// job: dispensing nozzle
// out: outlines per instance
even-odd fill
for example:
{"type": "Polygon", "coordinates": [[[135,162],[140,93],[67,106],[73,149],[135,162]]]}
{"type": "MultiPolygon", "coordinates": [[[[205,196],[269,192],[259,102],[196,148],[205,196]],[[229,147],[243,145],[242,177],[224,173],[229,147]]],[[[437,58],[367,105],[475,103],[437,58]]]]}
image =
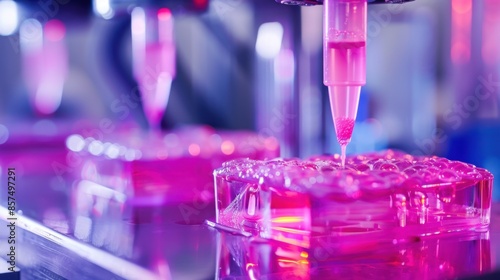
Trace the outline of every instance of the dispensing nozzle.
{"type": "Polygon", "coordinates": [[[345,164],[346,145],[350,142],[356,118],[361,88],[366,82],[366,38],[367,16],[367,4],[382,4],[410,2],[414,0],[274,0],[279,3],[297,5],[324,5],[323,49],[324,53],[324,83],[328,88],[333,119],[338,141],[341,147],[342,166],[345,164]]]}
{"type": "Polygon", "coordinates": [[[342,165],[344,165],[346,148],[351,139],[352,134],[357,113],[361,88],[366,82],[366,48],[367,0],[324,0],[324,35],[323,40],[324,44],[323,48],[324,52],[324,84],[328,87],[332,113],[334,123],[338,141],[341,147],[342,153],[342,165]]]}

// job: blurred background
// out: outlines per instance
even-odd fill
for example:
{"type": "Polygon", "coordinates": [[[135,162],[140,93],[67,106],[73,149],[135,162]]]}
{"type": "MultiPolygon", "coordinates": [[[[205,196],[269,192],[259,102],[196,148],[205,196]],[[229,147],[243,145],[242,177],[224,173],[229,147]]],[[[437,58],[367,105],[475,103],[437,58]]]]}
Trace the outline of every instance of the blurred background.
{"type": "MultiPolygon", "coordinates": [[[[370,5],[368,14],[367,83],[362,92],[356,127],[347,153],[358,153],[390,148],[400,149],[412,154],[433,154],[471,163],[490,170],[496,176],[500,176],[500,119],[499,115],[500,69],[500,2],[495,0],[417,0],[403,5],[370,5]]],[[[252,130],[263,136],[274,136],[280,141],[282,157],[306,157],[316,154],[339,152],[330,112],[327,91],[322,82],[322,6],[305,7],[281,5],[272,0],[186,0],[177,10],[174,0],[171,11],[157,14],[160,20],[172,16],[174,20],[172,40],[175,47],[175,63],[166,112],[160,118],[161,128],[167,130],[188,125],[210,125],[217,129],[252,130]]],[[[59,132],[82,123],[99,128],[132,124],[145,129],[149,125],[138,90],[140,81],[134,71],[133,11],[128,1],[108,0],[87,1],[65,0],[16,1],[0,0],[0,145],[20,133],[31,133],[33,137],[59,132]]],[[[493,197],[500,200],[500,192],[496,186],[493,197]]]]}

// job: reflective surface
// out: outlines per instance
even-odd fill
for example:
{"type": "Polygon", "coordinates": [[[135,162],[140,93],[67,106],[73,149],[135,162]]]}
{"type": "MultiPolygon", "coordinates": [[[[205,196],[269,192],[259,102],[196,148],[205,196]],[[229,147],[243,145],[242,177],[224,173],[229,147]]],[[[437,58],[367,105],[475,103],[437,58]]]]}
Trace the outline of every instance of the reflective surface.
{"type": "MultiPolygon", "coordinates": [[[[479,275],[500,268],[500,205],[494,205],[492,211],[492,221],[489,232],[449,236],[441,239],[433,238],[414,240],[410,242],[374,243],[369,253],[357,254],[353,251],[338,250],[335,246],[326,245],[310,251],[290,245],[224,234],[210,229],[201,223],[214,215],[213,205],[205,205],[195,201],[191,203],[167,203],[162,206],[149,206],[133,207],[134,212],[146,222],[134,223],[123,218],[120,208],[112,203],[102,204],[104,211],[99,212],[99,207],[75,219],[74,192],[70,177],[63,180],[50,180],[50,176],[25,174],[19,175],[17,198],[19,210],[17,236],[18,243],[17,256],[23,279],[211,279],[215,277],[225,279],[324,279],[344,277],[384,279],[388,277],[396,279],[444,279],[479,275]]],[[[6,231],[1,231],[0,250],[2,255],[6,255],[6,231]]],[[[2,192],[1,219],[6,220],[5,196],[2,192]]]]}
{"type": "Polygon", "coordinates": [[[224,235],[220,237],[219,277],[223,279],[231,279],[235,276],[253,279],[269,279],[297,279],[406,279],[448,279],[482,274],[491,271],[491,243],[487,234],[476,234],[472,235],[460,235],[446,238],[421,240],[409,243],[397,244],[382,244],[373,247],[372,251],[361,254],[339,252],[336,247],[326,247],[310,251],[304,251],[296,247],[275,243],[252,242],[248,240],[243,240],[238,237],[224,235]]]}
{"type": "MultiPolygon", "coordinates": [[[[105,226],[95,218],[91,220],[102,230],[94,233],[90,240],[83,242],[74,242],[76,233],[60,236],[49,234],[48,221],[42,222],[28,230],[18,230],[17,236],[19,243],[17,253],[23,279],[213,279],[214,275],[221,279],[326,279],[344,277],[359,279],[373,278],[380,279],[412,279],[446,279],[484,274],[500,268],[497,260],[500,252],[500,215],[496,211],[490,233],[451,236],[441,239],[431,238],[403,244],[381,244],[368,253],[360,254],[338,253],[335,247],[328,246],[310,251],[286,244],[256,240],[218,233],[200,225],[184,225],[170,221],[137,225],[118,220],[112,221],[105,226]]],[[[58,222],[69,222],[63,219],[58,222]]]]}

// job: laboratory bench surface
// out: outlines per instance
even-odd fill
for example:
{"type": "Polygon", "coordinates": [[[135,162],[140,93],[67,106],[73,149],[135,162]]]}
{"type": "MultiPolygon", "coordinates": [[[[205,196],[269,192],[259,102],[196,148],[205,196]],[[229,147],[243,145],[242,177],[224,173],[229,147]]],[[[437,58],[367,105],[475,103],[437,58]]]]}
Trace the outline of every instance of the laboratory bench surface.
{"type": "MultiPolygon", "coordinates": [[[[387,243],[374,241],[368,248],[364,246],[345,251],[341,244],[330,243],[308,250],[277,242],[270,242],[222,233],[205,225],[205,219],[213,219],[215,208],[213,194],[193,192],[192,199],[185,199],[189,188],[169,190],[160,200],[150,197],[126,196],[128,191],[105,187],[92,181],[92,169],[87,166],[78,172],[62,169],[64,175],[55,174],[51,164],[55,154],[45,164],[39,164],[43,158],[26,157],[10,159],[8,166],[23,166],[16,169],[15,214],[7,208],[8,196],[7,187],[0,195],[0,216],[2,223],[0,233],[0,255],[6,260],[10,251],[9,237],[13,236],[6,224],[13,222],[9,218],[15,217],[15,264],[20,269],[21,279],[230,279],[336,279],[340,278],[359,279],[450,279],[487,276],[500,270],[500,202],[492,206],[492,220],[489,232],[437,235],[408,242],[387,243]],[[182,192],[182,199],[177,199],[176,193],[182,192]]],[[[9,264],[4,260],[0,266],[0,280],[6,274],[9,264]]],[[[101,176],[99,180],[110,185],[121,185],[115,180],[101,176]]],[[[7,178],[2,178],[3,186],[7,186],[7,178]]],[[[61,152],[61,159],[67,156],[61,152]]]]}
{"type": "MultiPolygon", "coordinates": [[[[82,195],[74,184],[65,189],[54,187],[33,187],[28,191],[18,190],[18,205],[16,237],[16,263],[21,272],[21,279],[233,279],[334,279],[338,278],[361,279],[369,278],[376,279],[438,279],[490,277],[485,279],[499,279],[494,271],[500,271],[500,203],[492,206],[492,221],[489,232],[479,233],[460,233],[433,237],[403,244],[384,244],[371,248],[368,252],[339,255],[332,249],[310,252],[289,245],[273,242],[264,242],[218,232],[206,226],[203,222],[214,213],[214,204],[198,200],[154,205],[141,203],[131,206],[123,203],[112,193],[106,193],[88,182],[84,192],[101,192],[101,197],[88,200],[88,196],[82,195]]],[[[8,230],[1,230],[1,255],[5,259],[8,253],[8,230]]],[[[2,220],[7,223],[8,211],[2,201],[2,220]]],[[[37,180],[26,181],[22,184],[36,186],[37,180]]]]}

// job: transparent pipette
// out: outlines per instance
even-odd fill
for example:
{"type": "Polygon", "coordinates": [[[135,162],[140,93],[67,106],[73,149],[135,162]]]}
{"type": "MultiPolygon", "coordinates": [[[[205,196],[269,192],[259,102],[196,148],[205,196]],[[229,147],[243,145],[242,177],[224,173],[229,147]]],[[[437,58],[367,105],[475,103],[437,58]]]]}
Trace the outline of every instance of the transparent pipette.
{"type": "Polygon", "coordinates": [[[342,164],[344,167],[345,161],[346,148],[351,139],[357,113],[361,88],[366,82],[366,36],[367,14],[367,0],[324,0],[324,84],[328,87],[332,114],[338,141],[341,147],[341,153],[342,164]]]}

